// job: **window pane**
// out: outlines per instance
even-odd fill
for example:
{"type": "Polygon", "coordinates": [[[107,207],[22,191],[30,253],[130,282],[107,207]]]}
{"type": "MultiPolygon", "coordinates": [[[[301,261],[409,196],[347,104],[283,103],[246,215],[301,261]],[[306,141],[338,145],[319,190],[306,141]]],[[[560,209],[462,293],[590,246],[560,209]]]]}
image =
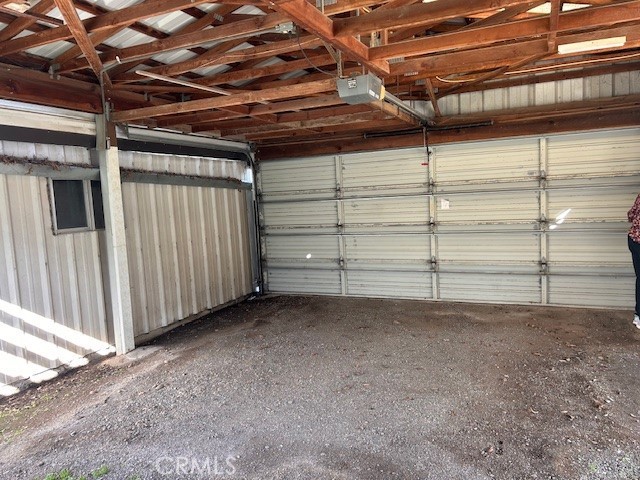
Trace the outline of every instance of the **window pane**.
{"type": "Polygon", "coordinates": [[[53,180],[53,189],[54,193],[57,227],[58,230],[87,227],[88,228],[83,185],[83,180],[53,180]]]}
{"type": "Polygon", "coordinates": [[[93,209],[95,225],[95,229],[105,229],[105,224],[103,208],[103,203],[101,187],[101,181],[91,181],[91,188],[93,205],[93,209]]]}

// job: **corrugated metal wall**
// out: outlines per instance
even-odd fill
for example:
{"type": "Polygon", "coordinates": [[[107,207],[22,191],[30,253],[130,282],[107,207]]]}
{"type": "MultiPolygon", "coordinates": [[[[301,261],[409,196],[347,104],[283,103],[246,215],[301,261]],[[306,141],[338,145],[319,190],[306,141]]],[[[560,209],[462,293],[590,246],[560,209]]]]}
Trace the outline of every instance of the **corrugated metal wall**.
{"type": "Polygon", "coordinates": [[[519,108],[610,97],[640,93],[640,71],[632,71],[604,75],[519,86],[515,86],[507,88],[447,95],[438,102],[443,115],[469,114],[493,110],[519,108]]]}
{"type": "MultiPolygon", "coordinates": [[[[73,364],[85,355],[108,347],[112,341],[109,337],[104,303],[102,271],[100,261],[100,232],[83,232],[70,235],[53,235],[46,178],[12,175],[0,175],[0,395],[6,384],[36,375],[61,364],[73,364]]],[[[89,152],[84,148],[28,144],[0,141],[0,153],[13,156],[46,158],[57,162],[89,164],[89,152]]]]}
{"type": "MultiPolygon", "coordinates": [[[[159,330],[175,322],[243,297],[251,292],[253,287],[246,190],[132,183],[123,183],[123,195],[134,321],[134,332],[136,336],[159,330]]],[[[132,152],[120,152],[120,159],[122,167],[148,171],[180,173],[197,176],[243,178],[246,166],[243,162],[193,157],[182,157],[132,152]]]]}
{"type": "MultiPolygon", "coordinates": [[[[0,395],[16,392],[11,384],[20,380],[56,375],[50,369],[64,365],[76,365],[86,362],[85,355],[101,350],[112,351],[113,338],[105,304],[104,256],[100,253],[105,246],[104,231],[53,234],[47,179],[43,177],[9,174],[0,176],[0,395]]],[[[135,336],[158,334],[173,323],[239,299],[252,292],[253,285],[247,203],[247,190],[124,182],[123,193],[130,270],[135,336]]],[[[143,171],[179,173],[196,177],[219,177],[246,180],[246,163],[232,160],[125,152],[120,152],[121,167],[143,171]]],[[[52,162],[91,165],[89,150],[79,147],[32,144],[1,141],[0,154],[17,157],[46,159],[52,162]]],[[[11,163],[3,170],[11,172],[11,163]]]]}
{"type": "Polygon", "coordinates": [[[626,213],[640,187],[640,129],[631,129],[439,146],[433,147],[428,166],[423,148],[263,162],[260,173],[262,243],[266,285],[269,291],[477,301],[630,307],[633,302],[633,274],[626,246],[626,213]]]}

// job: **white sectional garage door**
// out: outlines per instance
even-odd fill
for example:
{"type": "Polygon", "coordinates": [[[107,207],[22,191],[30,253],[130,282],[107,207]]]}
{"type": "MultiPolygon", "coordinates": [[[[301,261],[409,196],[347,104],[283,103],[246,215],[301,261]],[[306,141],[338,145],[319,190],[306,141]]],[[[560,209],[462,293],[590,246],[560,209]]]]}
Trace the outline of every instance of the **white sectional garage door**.
{"type": "Polygon", "coordinates": [[[266,161],[260,165],[261,231],[265,287],[270,292],[411,298],[457,301],[580,305],[629,308],[633,305],[633,275],[626,243],[626,213],[640,189],[640,128],[580,134],[434,146],[428,160],[424,148],[418,148],[296,159],[266,161]]]}

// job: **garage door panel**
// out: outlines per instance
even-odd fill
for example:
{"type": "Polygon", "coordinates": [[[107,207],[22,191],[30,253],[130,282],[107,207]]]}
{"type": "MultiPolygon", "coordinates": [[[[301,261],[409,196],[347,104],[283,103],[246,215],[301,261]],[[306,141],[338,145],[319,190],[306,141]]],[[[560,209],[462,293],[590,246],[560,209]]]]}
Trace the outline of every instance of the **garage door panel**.
{"type": "Polygon", "coordinates": [[[425,232],[429,230],[429,199],[427,195],[419,196],[355,199],[344,200],[343,206],[344,210],[344,227],[345,233],[370,232],[398,232],[402,231],[425,232]]]}
{"type": "Polygon", "coordinates": [[[431,270],[430,243],[430,237],[426,235],[353,235],[344,237],[346,265],[348,269],[357,269],[376,270],[381,275],[386,275],[386,270],[400,270],[407,271],[411,270],[426,271],[431,270]]]}
{"type": "Polygon", "coordinates": [[[579,266],[584,265],[589,267],[598,266],[608,269],[615,267],[630,267],[630,255],[628,250],[626,230],[612,231],[595,231],[595,228],[578,231],[557,231],[550,233],[548,237],[549,250],[549,262],[550,266],[574,265],[579,266]]]}
{"type": "Polygon", "coordinates": [[[635,279],[631,276],[573,275],[551,275],[549,279],[549,291],[550,303],[557,304],[608,307],[622,309],[632,309],[634,304],[634,283],[635,279]]]}
{"type": "Polygon", "coordinates": [[[293,230],[303,233],[308,233],[337,232],[338,217],[337,204],[335,201],[302,201],[300,202],[266,203],[262,205],[262,210],[263,224],[267,232],[287,230],[293,230]]]}
{"type": "Polygon", "coordinates": [[[368,152],[277,163],[278,175],[287,179],[267,178],[265,196],[273,201],[262,204],[267,275],[275,274],[275,285],[292,292],[401,297],[503,303],[533,303],[633,308],[633,274],[626,244],[626,214],[637,194],[640,183],[640,128],[620,130],[431,146],[430,164],[426,165],[424,147],[368,152]],[[288,241],[268,238],[278,235],[292,238],[288,241]],[[330,195],[331,201],[308,201],[330,195]],[[333,240],[314,238],[326,235],[333,240]]]}
{"type": "Polygon", "coordinates": [[[426,272],[398,272],[386,271],[383,273],[372,271],[365,271],[351,270],[347,272],[347,295],[382,297],[413,298],[428,299],[432,297],[431,274],[426,272]]]}
{"type": "Polygon", "coordinates": [[[391,195],[426,192],[428,182],[428,167],[423,164],[427,162],[424,148],[407,149],[346,155],[342,157],[342,183],[344,198],[367,195],[391,195]]]}
{"type": "Polygon", "coordinates": [[[337,295],[341,294],[341,279],[339,270],[301,269],[289,269],[271,268],[267,270],[267,276],[268,288],[270,292],[281,293],[297,293],[328,294],[337,295]]]}
{"type": "Polygon", "coordinates": [[[537,139],[517,139],[492,142],[472,142],[464,144],[438,146],[435,161],[436,169],[435,176],[436,184],[442,188],[453,185],[457,188],[464,188],[465,185],[493,183],[502,181],[525,180],[537,179],[540,173],[539,164],[539,148],[537,139]]]}
{"type": "Polygon", "coordinates": [[[485,264],[538,264],[540,259],[540,234],[532,233],[510,233],[490,234],[474,233],[437,235],[438,241],[439,260],[443,262],[485,264]]]}
{"type": "Polygon", "coordinates": [[[439,276],[439,291],[441,299],[453,301],[458,300],[484,302],[515,303],[541,303],[541,288],[540,277],[536,275],[499,274],[467,273],[443,273],[439,276]]]}
{"type": "Polygon", "coordinates": [[[640,173],[639,153],[640,149],[640,129],[635,128],[622,130],[550,137],[548,141],[548,178],[572,177],[581,176],[605,177],[636,174],[640,173]]]}
{"type": "Polygon", "coordinates": [[[335,161],[333,156],[324,156],[289,160],[264,162],[260,164],[260,187],[263,200],[269,201],[297,199],[297,200],[329,198],[336,198],[336,178],[335,161]]]}
{"type": "Polygon", "coordinates": [[[617,186],[590,188],[588,185],[580,188],[565,188],[549,190],[548,197],[549,219],[551,223],[556,223],[561,216],[566,224],[592,222],[626,222],[626,214],[638,193],[638,185],[617,186]]]}
{"type": "Polygon", "coordinates": [[[265,237],[262,242],[266,255],[268,268],[286,268],[293,267],[316,268],[337,268],[339,261],[338,255],[339,247],[339,237],[334,235],[317,235],[313,236],[301,235],[292,236],[274,235],[265,237]]]}
{"type": "Polygon", "coordinates": [[[460,224],[471,225],[478,224],[535,223],[539,217],[539,191],[523,191],[519,192],[499,192],[488,194],[436,194],[436,224],[460,224]]]}

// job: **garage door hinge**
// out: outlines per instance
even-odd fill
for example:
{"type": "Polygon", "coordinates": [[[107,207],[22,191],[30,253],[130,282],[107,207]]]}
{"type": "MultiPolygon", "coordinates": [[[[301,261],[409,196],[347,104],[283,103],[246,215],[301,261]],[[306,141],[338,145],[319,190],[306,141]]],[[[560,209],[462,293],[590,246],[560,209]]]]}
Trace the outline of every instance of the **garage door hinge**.
{"type": "Polygon", "coordinates": [[[438,261],[436,256],[432,256],[429,263],[430,263],[433,270],[434,271],[438,271],[439,267],[438,266],[438,261]]]}
{"type": "Polygon", "coordinates": [[[546,258],[543,257],[540,262],[540,273],[542,274],[546,274],[548,273],[548,269],[549,267],[546,258]]]}

